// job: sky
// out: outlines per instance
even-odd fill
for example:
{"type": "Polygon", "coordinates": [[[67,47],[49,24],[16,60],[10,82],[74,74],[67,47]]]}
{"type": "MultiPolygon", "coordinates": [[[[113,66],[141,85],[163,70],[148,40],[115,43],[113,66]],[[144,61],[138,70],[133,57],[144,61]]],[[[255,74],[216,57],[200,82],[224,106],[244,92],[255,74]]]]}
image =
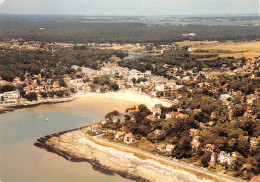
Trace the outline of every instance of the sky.
{"type": "Polygon", "coordinates": [[[202,15],[241,14],[259,14],[259,0],[0,0],[0,14],[39,14],[62,15],[102,15],[125,15],[173,15],[202,15]]]}

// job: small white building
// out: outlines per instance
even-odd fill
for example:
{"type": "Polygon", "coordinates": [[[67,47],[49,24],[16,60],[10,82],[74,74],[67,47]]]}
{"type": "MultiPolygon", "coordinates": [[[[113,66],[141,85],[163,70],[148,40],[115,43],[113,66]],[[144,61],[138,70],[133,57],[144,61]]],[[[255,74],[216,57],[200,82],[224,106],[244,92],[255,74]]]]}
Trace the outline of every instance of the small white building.
{"type": "Polygon", "coordinates": [[[219,155],[218,156],[218,161],[223,164],[224,163],[226,162],[229,166],[234,160],[235,160],[237,156],[236,152],[232,152],[231,154],[226,152],[227,151],[221,151],[219,155]]]}
{"type": "Polygon", "coordinates": [[[172,152],[173,148],[174,150],[175,145],[167,145],[165,151],[168,152],[172,152]]]}
{"type": "Polygon", "coordinates": [[[156,107],[152,108],[153,117],[154,116],[157,114],[157,115],[161,115],[161,109],[157,107],[156,107]]]}
{"type": "Polygon", "coordinates": [[[130,143],[134,142],[134,137],[132,133],[129,133],[125,135],[124,138],[124,142],[126,143],[130,143]]]}
{"type": "Polygon", "coordinates": [[[157,150],[162,151],[160,152],[165,152],[166,150],[166,145],[164,144],[160,144],[158,145],[157,146],[157,150]]]}
{"type": "Polygon", "coordinates": [[[124,138],[124,137],[126,133],[124,132],[118,131],[117,133],[116,131],[115,138],[116,139],[120,139],[124,138]]]}

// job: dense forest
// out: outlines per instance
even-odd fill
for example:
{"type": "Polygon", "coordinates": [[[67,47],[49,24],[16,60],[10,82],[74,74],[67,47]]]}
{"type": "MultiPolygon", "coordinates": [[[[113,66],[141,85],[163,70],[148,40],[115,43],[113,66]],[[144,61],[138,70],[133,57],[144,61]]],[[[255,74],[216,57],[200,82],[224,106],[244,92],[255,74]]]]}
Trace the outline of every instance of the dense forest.
{"type": "Polygon", "coordinates": [[[24,51],[10,50],[0,53],[0,75],[4,80],[11,81],[17,76],[23,80],[25,72],[28,71],[32,75],[41,73],[44,77],[48,78],[53,74],[57,76],[71,73],[75,71],[74,69],[70,69],[72,65],[77,65],[82,66],[89,67],[93,69],[97,69],[101,66],[103,62],[108,60],[112,55],[116,55],[120,57],[125,54],[121,51],[108,50],[92,49],[88,49],[84,50],[60,50],[53,53],[46,51],[24,51]]]}
{"type": "Polygon", "coordinates": [[[223,26],[219,25],[214,25],[210,26],[204,25],[175,25],[151,26],[141,23],[122,23],[118,22],[114,23],[91,22],[77,21],[73,20],[69,21],[61,18],[46,19],[40,16],[36,18],[29,16],[20,17],[12,16],[0,16],[0,39],[17,38],[23,38],[26,40],[37,40],[47,42],[65,42],[80,43],[97,42],[138,43],[143,42],[166,43],[170,43],[178,41],[191,40],[215,40],[219,41],[230,40],[254,40],[260,37],[260,26],[243,26],[227,25],[223,26]],[[190,32],[196,33],[196,36],[183,36],[182,34],[192,33],[190,32]]]}

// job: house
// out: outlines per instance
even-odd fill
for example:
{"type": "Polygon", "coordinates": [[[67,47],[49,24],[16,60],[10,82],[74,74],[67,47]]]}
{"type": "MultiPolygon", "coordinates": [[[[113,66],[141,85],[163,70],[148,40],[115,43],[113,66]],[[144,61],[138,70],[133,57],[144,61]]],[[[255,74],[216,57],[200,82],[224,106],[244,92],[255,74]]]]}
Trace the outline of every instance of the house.
{"type": "Polygon", "coordinates": [[[156,107],[152,108],[152,110],[153,116],[160,115],[161,115],[161,109],[157,107],[156,107]]]}
{"type": "Polygon", "coordinates": [[[91,91],[91,87],[88,85],[84,85],[83,88],[83,92],[86,93],[90,93],[91,91]]]}
{"type": "Polygon", "coordinates": [[[217,116],[218,115],[214,112],[212,112],[210,117],[212,118],[216,118],[217,116]]]}
{"type": "Polygon", "coordinates": [[[194,136],[192,142],[199,142],[199,140],[200,136],[194,136]]]}
{"type": "Polygon", "coordinates": [[[190,136],[195,136],[199,135],[199,132],[201,132],[197,129],[191,128],[189,132],[190,136]]]}
{"type": "Polygon", "coordinates": [[[215,145],[211,144],[206,144],[205,151],[211,152],[211,153],[216,149],[215,145]]]}
{"type": "Polygon", "coordinates": [[[214,163],[216,162],[216,154],[213,152],[211,155],[211,160],[210,161],[214,163]]]}
{"type": "Polygon", "coordinates": [[[114,130],[107,130],[106,133],[110,135],[113,135],[117,132],[114,130]]]}
{"type": "Polygon", "coordinates": [[[158,129],[154,131],[154,134],[158,136],[164,134],[164,131],[162,130],[158,130],[158,129]]]}
{"type": "Polygon", "coordinates": [[[125,118],[122,114],[121,116],[113,116],[112,119],[113,122],[117,122],[117,121],[121,122],[125,122],[125,118]]]}
{"type": "Polygon", "coordinates": [[[116,139],[123,139],[126,133],[124,132],[118,131],[117,133],[116,131],[115,138],[116,139]]]}
{"type": "Polygon", "coordinates": [[[124,138],[124,142],[126,143],[130,143],[134,142],[134,138],[132,133],[129,133],[125,135],[124,138]]]}
{"type": "Polygon", "coordinates": [[[164,152],[166,149],[166,145],[164,144],[160,144],[158,145],[157,146],[157,150],[162,151],[160,152],[164,152]]]}
{"type": "Polygon", "coordinates": [[[254,137],[251,137],[250,140],[250,146],[253,147],[257,146],[259,139],[254,137]]]}
{"type": "Polygon", "coordinates": [[[225,151],[221,151],[219,155],[218,156],[218,161],[221,163],[225,163],[225,162],[229,164],[231,164],[231,157],[230,153],[228,153],[225,151]]]}
{"type": "Polygon", "coordinates": [[[53,84],[54,89],[55,88],[59,86],[59,82],[58,81],[54,81],[53,84]]]}
{"type": "Polygon", "coordinates": [[[172,152],[173,148],[174,150],[175,145],[167,145],[165,151],[168,152],[172,152]]]}
{"type": "Polygon", "coordinates": [[[258,97],[258,95],[250,94],[251,95],[247,95],[246,100],[247,103],[253,103],[253,100],[256,100],[258,97]]]}
{"type": "Polygon", "coordinates": [[[127,115],[133,116],[135,114],[133,113],[139,112],[139,109],[135,107],[135,109],[129,109],[127,113],[129,114],[127,115]]]}
{"type": "Polygon", "coordinates": [[[170,112],[165,115],[167,120],[168,119],[175,117],[174,112],[170,112]]]}
{"type": "Polygon", "coordinates": [[[252,112],[252,107],[247,107],[245,111],[244,116],[250,116],[252,112]]]}
{"type": "Polygon", "coordinates": [[[2,101],[4,103],[16,103],[17,101],[20,97],[20,92],[17,88],[15,91],[5,92],[2,94],[0,94],[0,102],[2,101]]]}
{"type": "Polygon", "coordinates": [[[191,147],[197,149],[201,143],[197,141],[192,141],[191,143],[191,147]]]}
{"type": "Polygon", "coordinates": [[[96,134],[100,134],[103,133],[102,126],[99,124],[94,124],[90,126],[90,131],[96,133],[96,134]]]}
{"type": "Polygon", "coordinates": [[[222,101],[223,105],[227,105],[227,106],[231,103],[229,101],[225,100],[222,101]]]}
{"type": "Polygon", "coordinates": [[[200,109],[195,109],[193,110],[195,113],[199,113],[203,111],[200,109]]]}
{"type": "Polygon", "coordinates": [[[227,151],[221,151],[219,155],[218,156],[218,160],[220,163],[224,163],[226,162],[229,166],[235,159],[236,161],[236,159],[238,155],[236,152],[232,152],[231,154],[226,152],[227,151]]]}
{"type": "Polygon", "coordinates": [[[145,117],[147,118],[146,119],[153,121],[157,120],[152,116],[154,115],[149,115],[145,117]]]}

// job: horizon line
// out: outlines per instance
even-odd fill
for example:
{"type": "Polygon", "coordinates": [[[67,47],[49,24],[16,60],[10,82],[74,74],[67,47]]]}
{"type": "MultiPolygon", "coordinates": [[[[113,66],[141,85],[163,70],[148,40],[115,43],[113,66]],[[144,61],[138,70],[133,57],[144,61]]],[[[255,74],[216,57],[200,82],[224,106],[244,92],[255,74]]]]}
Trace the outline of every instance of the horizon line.
{"type": "Polygon", "coordinates": [[[204,17],[221,16],[259,16],[260,18],[260,14],[258,13],[253,13],[247,14],[249,13],[242,14],[237,13],[239,14],[193,14],[175,15],[166,15],[168,14],[162,15],[154,15],[150,14],[144,15],[114,15],[110,14],[104,15],[96,14],[98,15],[92,15],[74,14],[29,14],[21,13],[23,14],[7,13],[0,13],[0,16],[5,15],[9,16],[13,15],[26,16],[79,16],[96,17],[146,17],[146,16],[150,17],[154,16],[158,17],[163,16],[169,17],[174,16],[179,16],[194,17],[204,17]]]}

